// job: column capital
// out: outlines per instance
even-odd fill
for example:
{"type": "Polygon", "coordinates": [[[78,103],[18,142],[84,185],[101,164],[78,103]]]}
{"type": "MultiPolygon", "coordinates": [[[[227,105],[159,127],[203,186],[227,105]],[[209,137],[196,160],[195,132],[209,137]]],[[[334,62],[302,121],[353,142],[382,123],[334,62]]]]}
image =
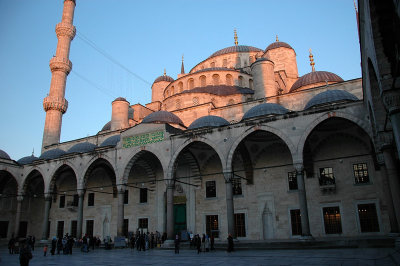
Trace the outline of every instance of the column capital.
{"type": "Polygon", "coordinates": [[[233,173],[231,172],[224,172],[223,175],[224,175],[225,183],[231,183],[233,178],[233,173]]]}
{"type": "Polygon", "coordinates": [[[83,196],[85,193],[85,189],[77,189],[77,193],[79,197],[83,196]]]}
{"type": "Polygon", "coordinates": [[[304,167],[303,163],[294,163],[293,166],[295,168],[296,174],[301,173],[303,173],[304,169],[304,167]]]}
{"type": "Polygon", "coordinates": [[[125,193],[126,188],[126,184],[119,184],[121,185],[117,185],[117,189],[118,193],[122,194],[125,193]]]}
{"type": "Polygon", "coordinates": [[[24,198],[24,196],[22,195],[18,195],[17,197],[17,201],[20,202],[22,202],[24,198]]]}
{"type": "Polygon", "coordinates": [[[44,196],[45,201],[51,201],[52,199],[52,193],[45,193],[44,196]]]}
{"type": "Polygon", "coordinates": [[[382,92],[382,96],[384,105],[389,114],[389,115],[395,113],[400,112],[400,94],[399,90],[395,89],[390,89],[392,90],[386,90],[382,92]]]}

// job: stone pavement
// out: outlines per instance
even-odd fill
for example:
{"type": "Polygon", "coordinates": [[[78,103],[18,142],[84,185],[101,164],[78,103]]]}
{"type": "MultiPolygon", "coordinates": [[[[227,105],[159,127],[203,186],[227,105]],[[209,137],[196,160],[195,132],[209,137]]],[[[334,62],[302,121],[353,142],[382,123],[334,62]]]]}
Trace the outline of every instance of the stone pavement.
{"type": "MultiPolygon", "coordinates": [[[[109,250],[99,249],[86,253],[79,252],[79,249],[74,249],[74,255],[57,255],[44,257],[42,253],[42,249],[38,247],[34,252],[34,256],[29,266],[66,265],[80,265],[84,266],[93,265],[201,265],[244,265],[248,266],[253,265],[361,265],[377,265],[381,266],[390,265],[400,265],[400,251],[392,248],[367,248],[345,249],[317,249],[295,250],[242,250],[229,253],[221,250],[199,254],[194,250],[181,250],[180,254],[174,254],[174,250],[164,250],[156,249],[144,252],[128,249],[117,249],[109,250]]],[[[19,265],[18,255],[8,255],[8,249],[3,247],[0,250],[1,265],[19,265]]]]}

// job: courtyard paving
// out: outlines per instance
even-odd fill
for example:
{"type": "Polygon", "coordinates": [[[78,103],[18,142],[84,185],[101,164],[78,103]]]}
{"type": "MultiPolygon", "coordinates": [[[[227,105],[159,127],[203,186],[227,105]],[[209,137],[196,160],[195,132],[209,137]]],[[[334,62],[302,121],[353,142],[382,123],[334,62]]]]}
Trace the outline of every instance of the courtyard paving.
{"type": "MultiPolygon", "coordinates": [[[[279,265],[380,265],[400,265],[400,254],[398,249],[388,248],[367,248],[345,249],[317,249],[295,250],[241,250],[230,253],[221,250],[199,254],[194,250],[181,250],[179,254],[174,254],[174,250],[164,250],[156,249],[144,252],[126,248],[109,250],[99,249],[85,253],[80,252],[79,249],[74,249],[74,255],[49,255],[44,257],[42,253],[42,249],[38,247],[33,253],[33,258],[30,263],[31,266],[64,265],[80,265],[84,266],[93,265],[197,265],[279,265]]],[[[9,255],[7,248],[0,248],[0,265],[19,265],[19,255],[9,255]]]]}

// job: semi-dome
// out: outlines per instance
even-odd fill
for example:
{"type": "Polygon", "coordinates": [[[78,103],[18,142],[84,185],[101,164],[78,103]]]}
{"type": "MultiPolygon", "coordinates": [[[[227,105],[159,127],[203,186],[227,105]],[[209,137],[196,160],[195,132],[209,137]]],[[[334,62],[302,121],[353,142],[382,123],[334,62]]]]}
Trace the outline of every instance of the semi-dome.
{"type": "Polygon", "coordinates": [[[110,121],[106,123],[103,127],[101,131],[110,130],[111,130],[111,121],[110,121]]]}
{"type": "Polygon", "coordinates": [[[270,44],[265,50],[266,53],[269,49],[270,50],[283,47],[286,48],[288,48],[294,50],[290,45],[284,42],[278,41],[275,42],[270,44]]]}
{"type": "Polygon", "coordinates": [[[210,86],[200,87],[196,87],[190,90],[186,90],[182,92],[182,94],[189,93],[206,93],[215,95],[224,96],[238,94],[254,94],[254,93],[253,89],[236,86],[222,85],[208,85],[210,86]]]}
{"type": "Polygon", "coordinates": [[[305,110],[313,107],[329,103],[339,102],[346,101],[358,101],[358,98],[354,95],[346,91],[342,90],[327,90],[316,95],[312,98],[308,102],[305,107],[305,110]]]}
{"type": "Polygon", "coordinates": [[[333,73],[325,71],[313,71],[300,77],[292,86],[290,90],[290,92],[296,91],[297,90],[302,87],[313,84],[324,82],[330,83],[343,82],[343,79],[339,76],[333,73]]]}
{"type": "Polygon", "coordinates": [[[170,82],[174,82],[174,79],[171,77],[165,74],[164,75],[157,77],[153,83],[161,82],[162,81],[170,82]]]}
{"type": "Polygon", "coordinates": [[[69,149],[66,153],[68,154],[73,153],[81,153],[90,152],[94,150],[97,146],[94,144],[87,142],[83,142],[76,144],[69,149]]]}
{"type": "Polygon", "coordinates": [[[26,156],[22,158],[17,161],[19,163],[17,164],[24,165],[29,164],[36,160],[40,159],[33,155],[29,155],[31,156],[26,156]]]}
{"type": "Polygon", "coordinates": [[[188,129],[196,129],[206,127],[216,127],[225,126],[230,124],[228,121],[221,117],[217,116],[208,115],[208,116],[201,117],[192,122],[188,129]]]}
{"type": "Polygon", "coordinates": [[[120,135],[116,135],[112,136],[103,141],[100,145],[100,147],[112,146],[115,147],[118,143],[120,140],[120,135]]]}
{"type": "Polygon", "coordinates": [[[285,114],[289,112],[289,110],[278,104],[274,103],[264,103],[256,106],[247,111],[244,115],[242,119],[243,120],[244,120],[261,116],[270,115],[276,115],[285,114]]]}
{"type": "Polygon", "coordinates": [[[243,45],[236,45],[238,46],[233,46],[222,49],[215,52],[210,56],[207,58],[211,58],[213,57],[230,53],[245,52],[261,52],[264,50],[255,47],[243,45]]]}
{"type": "Polygon", "coordinates": [[[142,123],[168,123],[177,124],[183,126],[185,126],[184,125],[182,121],[179,117],[172,113],[167,111],[156,111],[158,112],[154,112],[146,116],[142,121],[142,123]]]}
{"type": "Polygon", "coordinates": [[[51,159],[55,159],[62,156],[66,154],[66,152],[58,148],[54,148],[56,149],[53,149],[46,151],[40,155],[39,159],[43,159],[46,160],[51,159]]]}
{"type": "Polygon", "coordinates": [[[6,159],[11,160],[10,156],[4,151],[0,149],[0,158],[2,159],[6,159]]]}

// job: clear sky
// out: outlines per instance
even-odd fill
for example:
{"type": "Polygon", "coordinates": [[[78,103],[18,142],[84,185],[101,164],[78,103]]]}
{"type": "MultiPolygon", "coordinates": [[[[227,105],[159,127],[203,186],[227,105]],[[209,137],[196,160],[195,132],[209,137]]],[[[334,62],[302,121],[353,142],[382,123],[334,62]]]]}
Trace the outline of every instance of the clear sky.
{"type": "MultiPolygon", "coordinates": [[[[167,69],[167,74],[176,79],[181,67],[181,58],[183,53],[186,72],[217,50],[234,45],[233,30],[237,28],[239,45],[249,45],[264,49],[279,36],[279,40],[289,44],[296,50],[299,77],[311,71],[307,50],[312,47],[316,70],[330,71],[347,80],[361,77],[360,54],[354,5],[352,0],[323,1],[319,0],[228,0],[151,0],[143,1],[121,0],[77,0],[74,21],[78,33],[71,45],[70,59],[74,67],[67,80],[66,97],[70,105],[63,117],[61,142],[94,135],[111,119],[111,103],[116,97],[123,96],[132,104],[151,102],[151,83],[167,69]],[[118,64],[109,61],[103,54],[111,56],[118,64]],[[127,67],[128,72],[117,64],[127,67]]],[[[36,156],[40,155],[45,117],[42,102],[49,91],[51,74],[48,64],[56,49],[57,41],[55,25],[61,21],[63,0],[0,0],[0,148],[8,153],[12,159],[17,160],[32,153],[33,148],[36,156]]]]}

